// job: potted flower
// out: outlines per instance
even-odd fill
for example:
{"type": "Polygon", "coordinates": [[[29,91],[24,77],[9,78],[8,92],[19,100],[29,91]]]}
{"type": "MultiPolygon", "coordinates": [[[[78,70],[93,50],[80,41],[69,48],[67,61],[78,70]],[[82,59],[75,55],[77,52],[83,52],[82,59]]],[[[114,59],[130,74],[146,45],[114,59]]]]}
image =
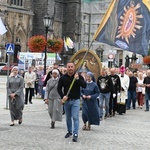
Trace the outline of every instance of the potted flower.
{"type": "Polygon", "coordinates": [[[150,64],[150,55],[143,57],[143,60],[144,64],[150,64]]]}
{"type": "Polygon", "coordinates": [[[148,55],[143,57],[143,63],[146,64],[150,69],[150,50],[149,48],[148,55]]]}
{"type": "Polygon", "coordinates": [[[63,40],[59,38],[55,39],[48,39],[47,42],[47,47],[50,52],[56,53],[60,53],[62,51],[63,45],[63,40]]]}
{"type": "Polygon", "coordinates": [[[28,45],[31,52],[42,52],[44,50],[47,43],[45,37],[42,35],[37,35],[30,37],[28,41],[28,45]]]}

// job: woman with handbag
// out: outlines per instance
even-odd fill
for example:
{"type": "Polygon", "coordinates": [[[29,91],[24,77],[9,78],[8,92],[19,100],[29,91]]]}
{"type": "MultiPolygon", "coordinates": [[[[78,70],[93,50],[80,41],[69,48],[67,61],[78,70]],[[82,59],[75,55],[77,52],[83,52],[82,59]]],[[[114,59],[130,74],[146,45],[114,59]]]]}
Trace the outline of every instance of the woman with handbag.
{"type": "Polygon", "coordinates": [[[62,106],[60,102],[61,99],[60,96],[57,91],[57,87],[59,79],[59,73],[57,69],[54,69],[52,72],[52,78],[49,79],[46,86],[45,101],[47,104],[48,102],[48,110],[51,120],[51,129],[54,129],[55,127],[55,122],[58,121],[62,121],[62,106]]]}
{"type": "Polygon", "coordinates": [[[144,87],[143,80],[144,82],[143,73],[141,72],[138,73],[138,79],[137,77],[138,82],[137,87],[137,97],[138,103],[138,107],[142,109],[144,102],[143,89],[144,87]]]}

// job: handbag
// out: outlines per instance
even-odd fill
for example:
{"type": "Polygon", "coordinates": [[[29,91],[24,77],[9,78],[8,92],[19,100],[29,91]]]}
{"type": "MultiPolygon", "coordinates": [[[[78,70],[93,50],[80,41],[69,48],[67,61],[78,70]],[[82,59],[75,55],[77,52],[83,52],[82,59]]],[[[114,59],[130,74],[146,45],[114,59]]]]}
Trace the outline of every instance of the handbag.
{"type": "MultiPolygon", "coordinates": [[[[48,96],[50,92],[55,86],[58,82],[56,82],[51,88],[48,92],[48,96]]],[[[48,100],[45,100],[45,104],[48,104],[48,100]]]]}
{"type": "Polygon", "coordinates": [[[145,87],[142,87],[142,94],[145,95],[145,87]]]}

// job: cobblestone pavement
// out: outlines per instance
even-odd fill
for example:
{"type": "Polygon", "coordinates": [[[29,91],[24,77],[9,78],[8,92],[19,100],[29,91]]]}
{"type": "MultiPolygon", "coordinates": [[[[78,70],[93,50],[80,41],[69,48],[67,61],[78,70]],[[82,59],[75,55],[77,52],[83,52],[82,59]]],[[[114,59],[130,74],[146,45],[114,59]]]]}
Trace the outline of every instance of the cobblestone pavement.
{"type": "Polygon", "coordinates": [[[0,150],[150,150],[150,131],[149,133],[150,126],[150,112],[144,112],[144,108],[142,109],[137,108],[136,110],[128,110],[125,115],[117,115],[112,118],[108,118],[102,121],[101,122],[100,126],[92,126],[91,131],[82,131],[82,126],[83,124],[81,118],[81,110],[80,113],[80,126],[78,142],[74,143],[71,138],[65,139],[64,136],[66,133],[65,115],[62,122],[56,122],[56,129],[50,129],[50,121],[46,106],[41,99],[33,99],[33,105],[29,104],[25,106],[24,111],[23,119],[23,123],[19,126],[17,122],[15,122],[15,126],[11,127],[9,125],[10,121],[9,110],[5,109],[6,105],[5,104],[6,99],[5,80],[0,78],[0,91],[1,95],[0,102],[0,150]]]}

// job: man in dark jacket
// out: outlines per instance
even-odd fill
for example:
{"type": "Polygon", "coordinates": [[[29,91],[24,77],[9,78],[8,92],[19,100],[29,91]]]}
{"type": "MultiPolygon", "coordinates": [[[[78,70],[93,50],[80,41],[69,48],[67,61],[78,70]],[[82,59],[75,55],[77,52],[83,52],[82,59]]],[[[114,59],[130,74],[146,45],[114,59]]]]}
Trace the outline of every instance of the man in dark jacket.
{"type": "Polygon", "coordinates": [[[72,119],[73,121],[73,128],[74,126],[73,133],[73,142],[77,142],[79,126],[79,119],[80,101],[80,87],[84,88],[86,87],[86,83],[83,77],[77,73],[75,73],[75,67],[74,63],[70,62],[68,63],[67,64],[67,73],[62,76],[59,80],[58,85],[58,92],[61,97],[62,101],[63,104],[64,102],[64,106],[66,115],[66,121],[68,133],[65,136],[66,139],[72,135],[72,119]],[[72,82],[75,77],[75,81],[70,91],[69,93],[68,91],[72,82]]]}
{"type": "Polygon", "coordinates": [[[112,92],[110,96],[109,107],[109,113],[111,117],[112,115],[115,116],[115,112],[117,111],[117,96],[120,96],[121,84],[119,76],[116,74],[115,69],[116,68],[111,68],[110,71],[110,75],[109,76],[111,77],[113,84],[113,88],[115,92],[116,96],[116,97],[113,98],[113,94],[112,92]]]}
{"type": "Polygon", "coordinates": [[[101,72],[101,76],[99,76],[97,80],[97,84],[99,88],[100,92],[99,101],[100,99],[100,120],[102,119],[103,113],[103,103],[105,99],[105,118],[109,117],[109,104],[110,94],[112,93],[114,94],[112,94],[114,99],[116,96],[113,86],[112,79],[111,80],[110,76],[107,75],[107,72],[105,68],[103,68],[101,72]]]}
{"type": "Polygon", "coordinates": [[[145,86],[145,96],[146,110],[144,111],[149,111],[149,107],[150,93],[150,70],[147,71],[147,76],[145,77],[143,82],[145,86]]]}
{"type": "Polygon", "coordinates": [[[134,110],[136,107],[136,89],[138,81],[136,77],[134,76],[132,71],[129,71],[129,78],[130,82],[129,83],[128,93],[127,106],[126,110],[127,108],[127,110],[130,109],[131,103],[131,99],[132,101],[132,106],[134,110]]]}

